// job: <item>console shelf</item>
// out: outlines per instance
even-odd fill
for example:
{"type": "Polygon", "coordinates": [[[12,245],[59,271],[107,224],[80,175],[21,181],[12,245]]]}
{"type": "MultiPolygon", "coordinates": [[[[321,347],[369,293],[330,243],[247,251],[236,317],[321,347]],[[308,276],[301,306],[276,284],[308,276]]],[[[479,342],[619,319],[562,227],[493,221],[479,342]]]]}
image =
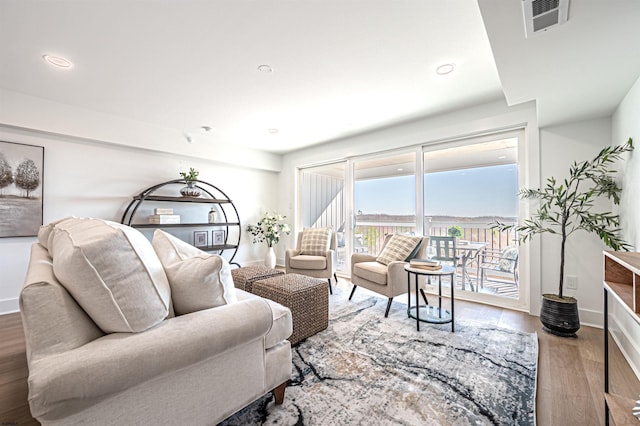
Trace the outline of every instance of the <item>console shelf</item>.
{"type": "Polygon", "coordinates": [[[605,425],[609,425],[611,420],[617,425],[637,424],[638,420],[631,414],[635,404],[635,399],[610,392],[609,379],[609,326],[608,297],[611,296],[616,299],[635,322],[636,327],[640,327],[640,253],[634,252],[624,252],[604,251],[604,275],[603,279],[604,295],[604,371],[605,415],[605,425]]]}
{"type": "MultiPolygon", "coordinates": [[[[174,196],[173,194],[178,193],[180,188],[188,184],[182,179],[176,179],[152,186],[133,196],[131,201],[123,213],[121,223],[143,230],[150,229],[169,229],[173,235],[180,233],[177,231],[190,228],[207,230],[207,245],[197,247],[205,251],[217,251],[222,255],[225,251],[229,254],[224,256],[230,263],[241,266],[233,260],[237,252],[242,231],[238,211],[230,198],[219,188],[207,182],[199,180],[194,181],[195,187],[201,191],[201,195],[197,197],[174,196]],[[212,205],[217,206],[216,211],[221,217],[213,223],[196,220],[187,223],[171,224],[162,224],[148,223],[144,211],[148,215],[152,206],[159,203],[175,203],[186,210],[181,213],[191,213],[198,212],[198,205],[207,205],[206,209],[199,209],[198,217],[206,217],[207,211],[212,205]],[[213,241],[211,230],[224,230],[224,239],[218,243],[213,241]]],[[[189,242],[193,242],[183,236],[179,238],[189,242]]]]}

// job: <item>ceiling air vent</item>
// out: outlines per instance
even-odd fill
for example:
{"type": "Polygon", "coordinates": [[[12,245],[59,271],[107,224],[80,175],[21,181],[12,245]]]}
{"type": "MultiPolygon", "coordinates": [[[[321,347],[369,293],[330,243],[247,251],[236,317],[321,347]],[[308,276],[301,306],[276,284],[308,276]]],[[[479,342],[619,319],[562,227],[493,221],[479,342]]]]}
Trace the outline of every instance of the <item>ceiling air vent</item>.
{"type": "Polygon", "coordinates": [[[568,18],[569,0],[522,0],[525,25],[525,34],[527,38],[537,34],[542,33],[566,22],[568,18]]]}

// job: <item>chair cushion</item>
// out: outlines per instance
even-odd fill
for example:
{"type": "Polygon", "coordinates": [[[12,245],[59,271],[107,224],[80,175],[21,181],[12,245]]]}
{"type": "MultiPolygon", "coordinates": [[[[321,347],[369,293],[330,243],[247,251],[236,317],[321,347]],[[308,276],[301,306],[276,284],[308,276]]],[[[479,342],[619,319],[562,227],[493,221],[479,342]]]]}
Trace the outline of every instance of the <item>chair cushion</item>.
{"type": "Polygon", "coordinates": [[[327,268],[327,261],[326,256],[297,255],[290,258],[290,267],[293,269],[323,270],[327,268]]]}
{"type": "Polygon", "coordinates": [[[416,236],[393,235],[383,249],[376,260],[384,265],[388,265],[391,261],[406,261],[410,255],[417,252],[416,249],[422,240],[422,237],[416,236]]]}
{"type": "Polygon", "coordinates": [[[53,271],[59,281],[104,333],[143,331],[159,323],[169,315],[171,290],[163,268],[151,245],[142,233],[130,227],[113,222],[98,219],[84,218],[70,218],[55,225],[48,240],[49,252],[53,260],[53,271]]]}
{"type": "Polygon", "coordinates": [[[236,302],[235,288],[229,263],[219,255],[210,254],[196,248],[174,236],[160,230],[155,230],[152,244],[165,269],[171,289],[174,309],[177,316],[201,310],[236,302]]]}
{"type": "Polygon", "coordinates": [[[330,247],[332,230],[329,228],[307,228],[303,230],[301,242],[300,254],[315,256],[325,256],[330,247]]]}
{"type": "Polygon", "coordinates": [[[510,246],[505,248],[501,254],[498,266],[498,270],[508,272],[513,272],[515,266],[515,262],[518,257],[518,247],[514,246],[510,246]]]}
{"type": "Polygon", "coordinates": [[[387,285],[387,273],[388,269],[387,266],[375,261],[370,262],[366,262],[356,263],[353,267],[353,273],[358,276],[369,281],[382,285],[387,285]]]}

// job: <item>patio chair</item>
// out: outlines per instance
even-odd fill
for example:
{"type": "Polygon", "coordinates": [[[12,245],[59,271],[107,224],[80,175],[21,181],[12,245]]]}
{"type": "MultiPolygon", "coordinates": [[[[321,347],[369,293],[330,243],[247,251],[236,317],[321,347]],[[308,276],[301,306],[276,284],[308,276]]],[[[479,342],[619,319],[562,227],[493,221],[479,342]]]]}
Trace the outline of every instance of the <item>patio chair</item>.
{"type": "Polygon", "coordinates": [[[478,267],[480,271],[480,286],[484,288],[484,281],[487,274],[486,270],[508,273],[512,274],[515,285],[518,286],[518,246],[509,246],[502,250],[494,249],[485,249],[482,254],[478,267]]]}

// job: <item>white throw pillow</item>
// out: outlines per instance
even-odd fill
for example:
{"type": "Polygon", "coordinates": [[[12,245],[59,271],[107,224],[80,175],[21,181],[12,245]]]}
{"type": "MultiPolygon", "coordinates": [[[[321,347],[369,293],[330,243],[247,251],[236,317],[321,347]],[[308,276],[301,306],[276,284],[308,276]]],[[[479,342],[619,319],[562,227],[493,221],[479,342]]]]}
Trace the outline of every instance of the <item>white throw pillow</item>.
{"type": "Polygon", "coordinates": [[[173,305],[176,315],[181,315],[201,310],[236,302],[236,294],[230,266],[227,260],[220,256],[204,252],[172,235],[160,230],[156,230],[153,237],[152,244],[165,269],[171,288],[173,305]]]}
{"type": "Polygon", "coordinates": [[[170,234],[159,229],[155,229],[152,240],[152,245],[163,266],[166,268],[177,262],[196,256],[207,255],[207,253],[180,239],[170,234]]]}
{"type": "Polygon", "coordinates": [[[150,243],[139,231],[124,225],[99,219],[85,218],[71,218],[55,224],[48,239],[48,248],[53,260],[54,273],[60,282],[101,329],[106,333],[117,332],[136,332],[143,331],[159,323],[167,317],[170,311],[171,295],[169,284],[163,268],[150,243]]]}
{"type": "Polygon", "coordinates": [[[304,228],[301,241],[301,255],[325,256],[330,247],[332,230],[329,228],[304,228]]]}
{"type": "Polygon", "coordinates": [[[416,236],[393,235],[385,246],[383,250],[377,258],[376,261],[385,265],[387,265],[393,261],[406,261],[411,254],[415,252],[417,247],[422,242],[422,237],[416,236]]]}
{"type": "Polygon", "coordinates": [[[173,306],[176,316],[233,303],[237,301],[232,277],[228,262],[220,256],[216,255],[204,254],[206,255],[193,257],[177,262],[165,269],[171,286],[173,306]]]}

